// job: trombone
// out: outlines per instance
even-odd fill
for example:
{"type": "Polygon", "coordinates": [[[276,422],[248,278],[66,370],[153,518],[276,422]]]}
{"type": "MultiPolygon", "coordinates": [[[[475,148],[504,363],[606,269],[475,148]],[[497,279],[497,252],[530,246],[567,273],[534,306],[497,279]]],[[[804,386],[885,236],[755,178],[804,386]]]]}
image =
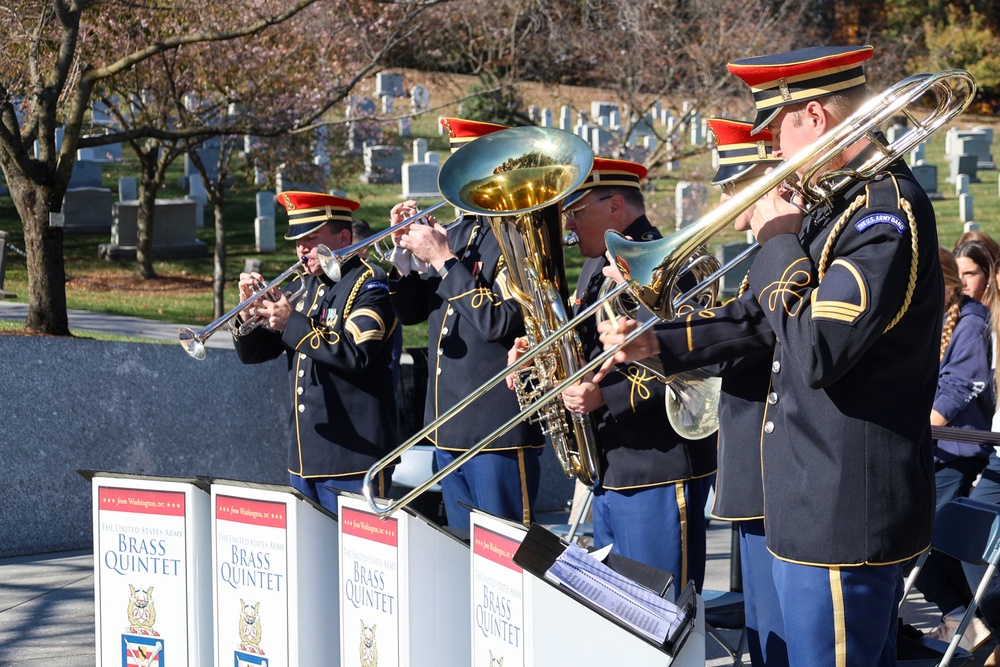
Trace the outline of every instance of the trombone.
{"type": "Polygon", "coordinates": [[[952,69],[933,74],[922,74],[906,78],[866,104],[826,134],[744,188],[740,193],[685,229],[657,241],[631,242],[615,231],[606,232],[607,246],[626,281],[545,338],[511,365],[491,378],[465,401],[460,402],[369,469],[364,478],[363,493],[373,512],[383,518],[403,507],[527,417],[534,414],[591,371],[603,365],[660,320],[654,317],[640,323],[619,346],[606,350],[576,370],[495,431],[399,499],[380,506],[370,491],[372,477],[483,393],[554,344],[608,301],[627,289],[661,319],[673,319],[679,307],[757,250],[752,246],[675,299],[670,296],[690,256],[766,194],[812,163],[798,184],[787,184],[806,198],[808,212],[856,181],[870,179],[960,114],[971,102],[977,89],[974,77],[966,70],[952,69]],[[870,141],[877,153],[856,170],[832,170],[811,183],[820,168],[862,138],[870,141]],[[914,125],[892,143],[885,143],[875,134],[884,122],[902,112],[914,125]],[[929,93],[936,95],[937,105],[922,122],[908,109],[929,93]]]}
{"type": "MultiPolygon", "coordinates": [[[[305,274],[305,267],[308,257],[302,258],[270,282],[260,287],[249,297],[225,314],[208,325],[198,330],[182,327],[178,329],[179,342],[183,348],[192,358],[201,361],[206,358],[206,350],[205,341],[234,318],[243,310],[262,298],[266,298],[269,293],[291,277],[303,278],[305,274]]],[[[339,265],[335,265],[335,255],[326,245],[320,244],[316,246],[317,261],[325,273],[332,279],[331,271],[335,269],[339,279],[339,265]]],[[[264,324],[263,318],[255,317],[231,328],[238,335],[244,335],[264,324]]],[[[302,294],[302,287],[294,292],[284,295],[292,302],[302,294]]]]}

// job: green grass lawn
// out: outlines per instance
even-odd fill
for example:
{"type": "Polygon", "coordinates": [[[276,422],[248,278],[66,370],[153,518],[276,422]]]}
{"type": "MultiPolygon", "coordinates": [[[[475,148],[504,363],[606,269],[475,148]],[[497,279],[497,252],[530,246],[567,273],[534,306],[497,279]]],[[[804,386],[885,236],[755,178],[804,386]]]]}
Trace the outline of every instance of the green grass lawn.
{"type": "MultiPolygon", "coordinates": [[[[106,235],[66,235],[64,242],[67,276],[67,297],[69,308],[204,325],[212,321],[212,257],[175,261],[156,261],[155,268],[161,278],[144,282],[132,279],[134,262],[98,259],[97,246],[110,240],[106,235]]],[[[261,256],[254,249],[255,188],[239,183],[228,193],[225,214],[227,245],[227,309],[238,303],[235,280],[249,258],[263,258],[265,275],[274,276],[295,263],[292,245],[281,238],[286,223],[281,206],[277,206],[277,253],[261,256]]],[[[710,155],[707,151],[683,161],[681,169],[656,182],[647,195],[648,216],[666,235],[673,227],[674,189],[679,179],[704,180],[712,175],[710,155]]],[[[962,231],[954,186],[945,182],[949,171],[944,155],[944,129],[932,138],[927,148],[928,161],[938,166],[939,189],[945,197],[935,202],[940,242],[949,248],[962,231]]],[[[356,215],[367,220],[375,231],[387,227],[390,208],[402,198],[400,185],[366,185],[353,174],[335,185],[362,203],[356,215]]],[[[0,229],[9,233],[8,242],[14,249],[8,251],[4,289],[15,294],[18,301],[26,302],[28,297],[26,266],[20,253],[24,246],[21,224],[9,196],[0,196],[0,229]]],[[[1000,203],[997,171],[983,171],[971,188],[975,203],[976,220],[982,229],[1000,240],[1000,203]]],[[[399,140],[404,147],[404,155],[410,155],[409,143],[417,136],[427,137],[431,149],[447,157],[446,139],[436,134],[434,119],[416,119],[413,136],[399,140]]],[[[128,161],[104,165],[103,182],[116,196],[118,177],[138,174],[134,164],[128,161]]],[[[184,194],[177,182],[182,170],[179,161],[170,173],[159,198],[180,197],[184,194]]],[[[584,260],[574,248],[566,253],[567,281],[572,290],[584,260]]],[[[210,205],[205,212],[206,226],[196,233],[214,251],[214,209],[210,205]]],[[[406,327],[405,343],[409,348],[426,345],[426,328],[406,327]]],[[[724,242],[745,240],[745,235],[728,229],[709,242],[711,249],[724,242]]],[[[443,221],[451,220],[455,210],[446,205],[437,217],[443,221]]],[[[718,202],[718,191],[710,189],[710,206],[718,202]]],[[[1000,158],[996,139],[993,153],[1000,158]]],[[[434,200],[420,202],[426,207],[434,200]]]]}

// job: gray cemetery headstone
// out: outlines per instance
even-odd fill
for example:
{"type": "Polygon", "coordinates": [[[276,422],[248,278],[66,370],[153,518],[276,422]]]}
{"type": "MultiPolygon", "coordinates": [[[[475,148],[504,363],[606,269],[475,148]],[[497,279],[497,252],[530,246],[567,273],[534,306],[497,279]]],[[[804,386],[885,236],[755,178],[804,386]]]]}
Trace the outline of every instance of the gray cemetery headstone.
{"type": "Polygon", "coordinates": [[[67,189],[63,199],[62,212],[64,216],[63,228],[64,234],[108,233],[112,226],[112,194],[110,189],[101,187],[76,187],[67,189]]]}
{"type": "Polygon", "coordinates": [[[189,192],[184,198],[194,201],[196,205],[195,219],[197,228],[204,228],[204,210],[208,202],[208,197],[203,180],[199,174],[193,175],[188,179],[189,192]]]}
{"type": "Polygon", "coordinates": [[[137,178],[130,176],[124,176],[119,178],[119,201],[138,200],[137,182],[137,178]]]}
{"type": "Polygon", "coordinates": [[[968,222],[963,224],[963,234],[971,231],[976,231],[980,229],[979,223],[972,222],[968,222]]]}
{"type": "Polygon", "coordinates": [[[535,105],[530,105],[528,108],[528,117],[532,122],[537,124],[539,116],[539,107],[535,105]]]}
{"type": "Polygon", "coordinates": [[[588,123],[579,123],[573,127],[573,133],[578,136],[589,142],[591,133],[592,126],[588,123]]]}
{"type": "Polygon", "coordinates": [[[310,164],[306,167],[301,167],[294,169],[289,169],[288,165],[283,164],[278,167],[275,177],[275,189],[278,193],[286,191],[324,192],[326,180],[320,167],[310,164]]]}
{"type": "MultiPolygon", "coordinates": [[[[720,297],[728,299],[736,296],[740,286],[753,261],[752,257],[742,260],[723,276],[720,284],[719,293],[720,297]]],[[[714,254],[720,261],[724,265],[733,260],[742,252],[750,246],[750,242],[731,242],[718,245],[714,254]]]]}
{"type": "Polygon", "coordinates": [[[388,95],[382,95],[381,98],[381,109],[383,114],[391,114],[393,111],[393,98],[388,95]]]}
{"type": "Polygon", "coordinates": [[[77,150],[77,161],[94,161],[98,158],[94,148],[81,148],[77,150]]]}
{"type": "Polygon", "coordinates": [[[663,108],[659,115],[659,121],[661,125],[667,125],[669,121],[672,117],[671,109],[663,108]]]}
{"type": "Polygon", "coordinates": [[[955,180],[955,193],[957,197],[970,192],[970,180],[967,174],[958,174],[955,180]]]}
{"type": "Polygon", "coordinates": [[[591,101],[591,117],[596,118],[603,116],[610,116],[613,111],[620,114],[619,107],[618,105],[612,102],[604,101],[591,101]]]}
{"type": "Polygon", "coordinates": [[[553,127],[553,113],[551,109],[547,108],[542,108],[540,115],[540,125],[543,127],[553,127]]]}
{"type": "Polygon", "coordinates": [[[392,146],[366,146],[363,151],[364,157],[364,167],[365,171],[361,178],[363,182],[371,184],[382,183],[401,184],[403,160],[401,148],[392,146]]]}
{"type": "Polygon", "coordinates": [[[274,218],[275,214],[276,197],[275,193],[268,191],[262,191],[257,193],[255,197],[256,209],[256,214],[258,217],[263,216],[274,218]]]}
{"type": "Polygon", "coordinates": [[[416,113],[424,112],[430,108],[430,93],[428,88],[422,84],[417,84],[410,89],[411,112],[416,113]]]}
{"type": "Polygon", "coordinates": [[[621,157],[622,159],[641,164],[648,160],[649,152],[645,147],[634,145],[624,147],[621,157]]]}
{"type": "Polygon", "coordinates": [[[686,115],[692,110],[693,106],[693,101],[689,100],[685,100],[682,104],[682,115],[686,115]]]}
{"type": "Polygon", "coordinates": [[[570,131],[572,127],[572,111],[570,107],[564,105],[561,107],[560,112],[559,129],[566,131],[570,131]]]}
{"type": "Polygon", "coordinates": [[[690,124],[690,141],[693,146],[701,146],[703,142],[702,125],[695,116],[690,124]]]}
{"type": "Polygon", "coordinates": [[[711,152],[712,161],[711,162],[711,168],[716,171],[719,167],[720,159],[718,150],[713,149],[711,152]]]}
{"type": "Polygon", "coordinates": [[[667,162],[666,167],[667,172],[675,172],[680,171],[681,167],[680,161],[671,159],[667,162]]]}
{"type": "Polygon", "coordinates": [[[422,163],[409,163],[402,166],[402,193],[404,199],[414,199],[434,197],[439,197],[439,192],[437,183],[438,171],[437,165],[422,163]]]}
{"type": "Polygon", "coordinates": [[[991,152],[990,138],[984,133],[971,133],[957,138],[956,145],[958,154],[974,154],[977,158],[977,169],[996,169],[991,152]]]}
{"type": "Polygon", "coordinates": [[[413,162],[418,163],[425,162],[424,157],[428,150],[428,141],[424,138],[418,138],[413,140],[412,144],[413,152],[413,162]]]}
{"type": "Polygon", "coordinates": [[[399,73],[383,73],[376,74],[376,95],[380,96],[401,97],[405,96],[403,84],[403,75],[399,73]]]}
{"type": "Polygon", "coordinates": [[[916,165],[926,160],[926,147],[925,142],[922,142],[913,149],[910,154],[910,165],[916,165]]]}
{"type": "Polygon", "coordinates": [[[608,117],[608,128],[615,129],[621,126],[621,117],[617,110],[612,110],[608,117]]]}
{"type": "Polygon", "coordinates": [[[428,164],[432,164],[440,168],[440,155],[432,152],[427,152],[424,157],[424,162],[428,164]]]}
{"type": "Polygon", "coordinates": [[[963,174],[969,177],[970,182],[979,182],[977,171],[978,160],[976,155],[965,154],[963,155],[954,155],[950,156],[950,174],[947,181],[951,183],[955,183],[958,177],[963,174]]]}
{"type": "MultiPolygon", "coordinates": [[[[195,202],[185,199],[157,199],[154,204],[154,215],[156,222],[153,231],[153,257],[158,258],[173,258],[199,257],[207,255],[207,245],[195,237],[195,202]]],[[[130,258],[135,256],[137,236],[138,201],[116,202],[113,206],[113,222],[111,232],[111,243],[99,245],[99,256],[111,259],[130,258]]]]}
{"type": "Polygon", "coordinates": [[[678,124],[678,119],[675,117],[669,117],[666,122],[667,132],[668,134],[672,134],[675,130],[678,124]]]}
{"type": "Polygon", "coordinates": [[[937,166],[923,162],[925,163],[915,164],[911,169],[918,183],[924,190],[931,199],[940,199],[941,195],[938,190],[938,181],[937,166]]]}
{"type": "Polygon", "coordinates": [[[346,111],[346,115],[349,121],[348,126],[348,151],[355,153],[361,153],[365,145],[373,146],[379,144],[382,139],[382,131],[379,122],[375,119],[377,108],[374,101],[366,97],[352,97],[349,100],[346,111]]]}
{"type": "Polygon", "coordinates": [[[397,127],[398,135],[402,137],[409,137],[411,134],[412,121],[409,117],[406,117],[398,119],[397,127]]]}
{"type": "Polygon", "coordinates": [[[256,194],[256,214],[254,226],[255,230],[255,243],[257,252],[268,253],[274,253],[276,248],[275,229],[275,193],[267,191],[261,191],[256,194]]]}
{"type": "Polygon", "coordinates": [[[616,143],[615,136],[605,128],[598,126],[591,128],[590,139],[591,148],[596,156],[605,157],[611,156],[616,143]]]}
{"type": "Polygon", "coordinates": [[[598,116],[596,118],[598,126],[609,128],[610,126],[610,121],[608,116],[598,116]]]}
{"type": "Polygon", "coordinates": [[[446,117],[442,116],[438,116],[438,119],[437,128],[439,136],[443,136],[445,134],[445,130],[444,126],[441,121],[446,117]]]}
{"type": "Polygon", "coordinates": [[[959,218],[964,224],[974,220],[974,199],[972,193],[964,193],[959,196],[959,218]]]}
{"type": "Polygon", "coordinates": [[[92,161],[77,161],[74,165],[67,188],[79,188],[81,187],[98,188],[102,186],[102,166],[100,162],[92,161]]]}
{"type": "Polygon", "coordinates": [[[705,184],[681,181],[676,185],[675,194],[676,229],[681,229],[702,217],[708,202],[708,194],[705,184]]]}
{"type": "Polygon", "coordinates": [[[657,145],[658,141],[657,137],[654,135],[647,135],[642,137],[642,146],[650,152],[654,151],[657,145]]]}
{"type": "Polygon", "coordinates": [[[243,271],[246,273],[263,273],[263,260],[256,258],[246,258],[243,271]]]}
{"type": "MultiPolygon", "coordinates": [[[[212,180],[218,178],[218,162],[221,151],[221,146],[210,146],[207,143],[197,150],[197,154],[205,168],[208,178],[212,180]]],[[[184,153],[184,176],[188,179],[200,173],[191,159],[190,154],[184,153]]]]}

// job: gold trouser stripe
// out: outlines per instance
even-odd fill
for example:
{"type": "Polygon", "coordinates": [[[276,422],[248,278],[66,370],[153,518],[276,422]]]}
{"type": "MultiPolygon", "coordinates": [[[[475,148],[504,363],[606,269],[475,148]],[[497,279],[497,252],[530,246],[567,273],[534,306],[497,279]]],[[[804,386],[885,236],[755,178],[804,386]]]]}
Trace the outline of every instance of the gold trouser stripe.
{"type": "Polygon", "coordinates": [[[846,625],[841,570],[837,567],[830,567],[829,572],[833,611],[833,616],[835,639],[835,667],[846,667],[847,663],[846,630],[846,625]]]}
{"type": "Polygon", "coordinates": [[[682,589],[688,581],[688,529],[687,510],[685,492],[685,484],[676,482],[675,487],[676,503],[677,501],[680,528],[681,548],[681,574],[680,585],[682,589]]]}
{"type": "Polygon", "coordinates": [[[530,506],[529,499],[526,476],[525,455],[524,449],[518,449],[518,461],[520,482],[522,505],[522,523],[526,526],[530,526],[530,506]]]}
{"type": "Polygon", "coordinates": [[[386,498],[385,480],[384,471],[379,471],[377,475],[378,492],[377,493],[380,498],[386,498]]]}

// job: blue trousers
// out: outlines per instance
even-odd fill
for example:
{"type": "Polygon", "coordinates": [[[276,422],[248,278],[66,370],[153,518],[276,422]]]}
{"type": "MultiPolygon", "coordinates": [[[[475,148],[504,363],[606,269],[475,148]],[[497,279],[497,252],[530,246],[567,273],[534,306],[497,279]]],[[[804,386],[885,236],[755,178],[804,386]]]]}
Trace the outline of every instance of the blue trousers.
{"type": "Polygon", "coordinates": [[[593,516],[594,546],[600,548],[611,544],[613,553],[668,571],[674,575],[674,590],[678,595],[689,580],[693,580],[698,590],[702,588],[705,574],[706,540],[705,508],[710,478],[701,478],[652,487],[619,491],[595,488],[592,509],[593,516]]]}
{"type": "MultiPolygon", "coordinates": [[[[499,517],[527,524],[534,520],[533,507],[537,498],[541,469],[540,458],[543,448],[485,451],[476,455],[441,481],[442,492],[448,525],[453,528],[465,531],[470,530],[469,511],[464,505],[471,506],[499,517]]],[[[463,453],[436,448],[434,456],[439,470],[463,453]]]]}
{"type": "Polygon", "coordinates": [[[752,666],[757,667],[789,667],[784,627],[778,597],[773,578],[773,565],[776,558],[766,549],[763,519],[740,522],[740,556],[748,646],[752,666]]]}
{"type": "MultiPolygon", "coordinates": [[[[290,473],[290,485],[304,495],[334,514],[339,514],[339,505],[336,489],[361,495],[364,475],[359,475],[328,478],[304,478],[290,473]]],[[[391,485],[392,469],[379,471],[373,482],[373,495],[377,497],[386,497],[391,485]]]]}
{"type": "Polygon", "coordinates": [[[772,572],[778,598],[790,665],[817,667],[891,667],[896,665],[896,639],[898,606],[902,595],[902,577],[900,564],[874,566],[826,567],[797,564],[774,558],[772,572]]]}

